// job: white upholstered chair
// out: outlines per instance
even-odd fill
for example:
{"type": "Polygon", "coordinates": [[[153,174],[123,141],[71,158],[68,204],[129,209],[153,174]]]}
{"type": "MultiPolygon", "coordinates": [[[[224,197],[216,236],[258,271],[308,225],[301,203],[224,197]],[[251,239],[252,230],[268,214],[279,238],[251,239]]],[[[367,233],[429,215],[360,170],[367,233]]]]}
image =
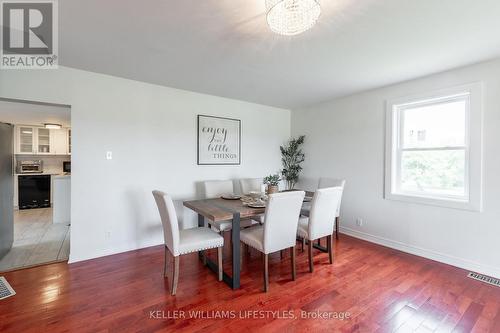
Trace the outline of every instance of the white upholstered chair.
{"type": "Polygon", "coordinates": [[[191,253],[214,248],[218,248],[218,280],[222,281],[222,250],[224,241],[223,237],[208,228],[200,227],[189,229],[179,230],[178,220],[172,199],[168,194],[160,191],[153,191],[153,195],[155,199],[160,215],[162,221],[165,244],[165,253],[164,276],[167,276],[167,256],[169,251],[174,259],[171,287],[171,294],[175,295],[178,283],[179,269],[179,259],[180,255],[191,253]]]}
{"type": "Polygon", "coordinates": [[[241,193],[243,194],[247,194],[253,191],[260,192],[261,186],[263,183],[263,179],[261,178],[251,178],[247,179],[240,179],[240,185],[241,193]]]}
{"type": "Polygon", "coordinates": [[[301,176],[298,181],[296,185],[296,188],[303,190],[307,192],[314,192],[318,187],[318,182],[319,184],[318,178],[308,177],[303,177],[301,176]]]}
{"type": "Polygon", "coordinates": [[[203,184],[205,195],[205,197],[209,199],[222,197],[221,196],[224,194],[233,194],[234,192],[233,180],[214,180],[212,181],[204,181],[203,184]]]}
{"type": "Polygon", "coordinates": [[[313,271],[313,260],[312,255],[313,245],[313,241],[327,236],[327,245],[329,256],[330,264],[334,263],[333,262],[332,237],[334,223],[333,223],[336,213],[336,208],[341,198],[342,192],[342,187],[328,187],[330,188],[318,189],[313,196],[309,217],[301,217],[298,224],[297,235],[308,242],[309,267],[311,272],[313,271]]]}
{"type": "Polygon", "coordinates": [[[267,292],[269,284],[268,273],[268,254],[286,249],[291,249],[292,275],[292,279],[295,280],[295,254],[296,234],[301,208],[305,194],[303,191],[294,191],[292,192],[277,193],[269,195],[265,215],[265,224],[242,230],[240,234],[241,242],[263,253],[264,261],[264,290],[267,292]]]}
{"type": "MultiPolygon", "coordinates": [[[[250,178],[246,179],[240,179],[240,185],[241,193],[243,194],[247,194],[253,191],[258,192],[260,192],[261,188],[261,186],[263,183],[263,179],[261,178],[250,178]]],[[[264,222],[264,215],[262,214],[251,218],[253,218],[253,219],[261,224],[264,222]]]]}
{"type": "MultiPolygon", "coordinates": [[[[214,180],[212,181],[207,181],[203,182],[204,192],[207,199],[219,198],[225,194],[233,194],[234,190],[233,181],[229,180],[214,180]]],[[[232,221],[219,221],[211,223],[211,224],[218,232],[222,234],[223,232],[228,231],[232,229],[232,221]]],[[[241,220],[240,225],[243,228],[251,226],[256,223],[250,220],[241,220]]]]}
{"type": "MultiPolygon", "coordinates": [[[[342,189],[341,197],[338,204],[335,216],[335,227],[336,239],[338,239],[339,235],[340,213],[341,204],[343,191],[345,186],[346,181],[342,179],[336,179],[323,177],[319,179],[318,185],[318,189],[328,188],[333,187],[341,187],[342,189]]],[[[305,204],[302,209],[301,214],[305,216],[309,216],[311,205],[309,204],[305,204]]]]}

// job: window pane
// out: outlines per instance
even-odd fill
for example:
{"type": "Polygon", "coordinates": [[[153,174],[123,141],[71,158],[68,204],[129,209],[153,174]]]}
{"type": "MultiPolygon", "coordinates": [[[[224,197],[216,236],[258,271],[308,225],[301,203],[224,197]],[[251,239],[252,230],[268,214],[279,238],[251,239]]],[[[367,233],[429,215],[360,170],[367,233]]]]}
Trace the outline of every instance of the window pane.
{"type": "Polygon", "coordinates": [[[403,110],[402,115],[403,125],[402,123],[403,137],[403,148],[425,148],[455,146],[465,146],[465,132],[467,100],[464,96],[461,100],[456,100],[443,103],[412,108],[403,110]]]}
{"type": "Polygon", "coordinates": [[[465,197],[465,150],[442,150],[440,151],[406,151],[402,152],[401,170],[401,190],[405,192],[417,192],[423,194],[455,196],[465,197]]]}

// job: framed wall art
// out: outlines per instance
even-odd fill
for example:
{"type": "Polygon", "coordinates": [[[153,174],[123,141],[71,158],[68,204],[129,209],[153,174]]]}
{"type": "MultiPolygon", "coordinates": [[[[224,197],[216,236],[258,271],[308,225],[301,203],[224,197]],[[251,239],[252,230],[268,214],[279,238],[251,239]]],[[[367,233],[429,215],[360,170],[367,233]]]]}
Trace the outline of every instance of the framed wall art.
{"type": "Polygon", "coordinates": [[[198,165],[241,165],[241,120],[203,115],[197,115],[198,127],[197,161],[198,165]]]}

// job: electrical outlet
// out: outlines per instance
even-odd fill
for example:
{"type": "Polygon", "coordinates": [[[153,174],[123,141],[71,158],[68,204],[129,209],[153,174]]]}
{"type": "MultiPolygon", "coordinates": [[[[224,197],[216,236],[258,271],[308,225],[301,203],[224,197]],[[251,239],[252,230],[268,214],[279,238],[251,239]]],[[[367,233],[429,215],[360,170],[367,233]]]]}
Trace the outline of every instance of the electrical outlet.
{"type": "Polygon", "coordinates": [[[106,154],[106,159],[108,160],[112,160],[112,151],[107,151],[106,154]]]}
{"type": "Polygon", "coordinates": [[[356,221],[356,225],[359,226],[363,226],[363,219],[361,218],[357,218],[356,221]]]}

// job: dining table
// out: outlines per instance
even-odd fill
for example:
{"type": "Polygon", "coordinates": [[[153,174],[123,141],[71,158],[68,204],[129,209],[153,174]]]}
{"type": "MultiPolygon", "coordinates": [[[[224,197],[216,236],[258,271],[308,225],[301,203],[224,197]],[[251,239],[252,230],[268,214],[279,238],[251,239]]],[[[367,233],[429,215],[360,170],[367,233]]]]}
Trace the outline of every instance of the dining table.
{"type": "MultiPolygon", "coordinates": [[[[186,201],[182,204],[186,207],[189,208],[198,214],[198,227],[205,227],[205,218],[209,224],[221,221],[232,221],[231,238],[232,236],[232,273],[229,275],[223,271],[223,281],[233,289],[240,289],[240,273],[241,269],[240,256],[240,223],[241,219],[254,217],[265,212],[265,208],[252,208],[247,206],[240,200],[228,200],[220,198],[208,199],[186,201]]],[[[205,255],[204,251],[199,251],[199,255],[212,271],[218,272],[218,265],[205,255]]]]}
{"type": "MultiPolygon", "coordinates": [[[[183,205],[192,210],[198,214],[198,227],[204,227],[206,221],[210,224],[221,221],[232,221],[231,235],[232,239],[231,245],[232,259],[232,271],[230,275],[223,271],[223,281],[233,289],[240,289],[240,274],[241,270],[240,253],[240,223],[242,219],[252,218],[264,213],[266,208],[256,208],[250,207],[238,199],[230,200],[219,198],[207,199],[184,201],[183,205]]],[[[218,272],[218,267],[217,263],[210,259],[203,251],[199,251],[199,256],[202,261],[206,263],[207,267],[216,273],[218,272]]],[[[322,251],[327,251],[327,249],[318,244],[313,244],[316,248],[322,251]]],[[[313,192],[306,192],[306,196],[312,196],[313,192]]]]}

